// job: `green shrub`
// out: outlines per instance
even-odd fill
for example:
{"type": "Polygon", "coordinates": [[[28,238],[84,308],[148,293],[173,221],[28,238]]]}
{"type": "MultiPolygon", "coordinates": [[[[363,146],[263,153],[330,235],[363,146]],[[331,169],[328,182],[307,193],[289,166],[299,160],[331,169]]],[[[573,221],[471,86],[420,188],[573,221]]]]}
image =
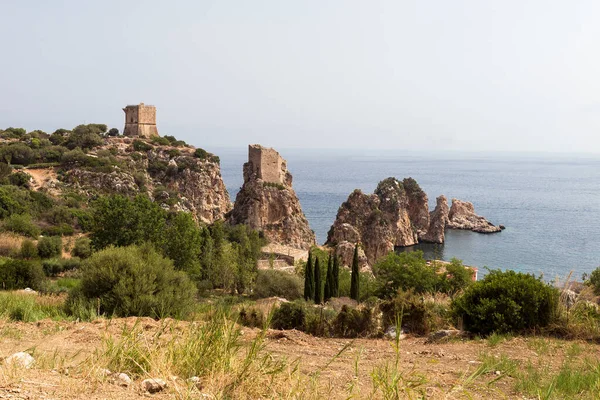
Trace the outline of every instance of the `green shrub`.
{"type": "Polygon", "coordinates": [[[9,259],[0,266],[0,281],[1,289],[6,290],[11,290],[29,288],[36,290],[39,290],[42,286],[45,279],[43,269],[39,263],[30,261],[9,259]]]}
{"type": "Polygon", "coordinates": [[[21,171],[17,171],[9,175],[8,180],[11,185],[23,187],[28,187],[31,180],[31,176],[27,173],[21,171]]]}
{"type": "Polygon", "coordinates": [[[71,252],[72,255],[79,258],[84,259],[88,258],[92,254],[91,241],[88,237],[81,237],[76,240],[72,251],[71,252]]]}
{"type": "Polygon", "coordinates": [[[377,327],[373,317],[373,312],[369,307],[353,308],[344,305],[332,323],[332,330],[334,335],[340,337],[352,338],[369,336],[375,334],[377,330],[377,327]]]}
{"type": "Polygon", "coordinates": [[[33,259],[38,257],[38,253],[36,244],[32,241],[28,239],[25,239],[21,244],[20,254],[22,258],[27,259],[33,259]]]}
{"type": "Polygon", "coordinates": [[[152,143],[153,143],[157,145],[164,146],[170,145],[171,143],[168,138],[164,137],[156,136],[151,138],[152,143]]]}
{"type": "Polygon", "coordinates": [[[38,226],[33,222],[29,214],[13,214],[4,220],[4,229],[10,231],[34,238],[37,238],[40,234],[40,230],[38,226]]]}
{"type": "Polygon", "coordinates": [[[185,273],[175,270],[171,261],[159,255],[150,245],[134,246],[118,248],[111,247],[93,254],[81,267],[81,286],[70,294],[68,301],[70,307],[83,301],[96,302],[101,313],[119,316],[149,316],[155,318],[160,318],[169,316],[184,317],[190,312],[194,304],[196,289],[185,273]]]}
{"type": "Polygon", "coordinates": [[[293,329],[304,330],[306,325],[306,310],[304,304],[300,302],[291,302],[287,303],[282,303],[273,313],[271,325],[274,329],[287,330],[293,329]]]}
{"type": "Polygon", "coordinates": [[[453,301],[452,310],[457,317],[462,318],[465,329],[478,334],[521,332],[547,326],[555,315],[558,298],[558,290],[532,275],[510,271],[491,270],[483,280],[473,283],[462,295],[453,301]]]}
{"type": "Polygon", "coordinates": [[[379,293],[380,297],[392,297],[399,289],[406,290],[412,289],[417,293],[423,293],[436,291],[439,279],[434,266],[428,266],[421,251],[415,252],[405,252],[398,254],[391,252],[385,257],[376,263],[373,268],[376,277],[379,283],[379,293]]]}
{"type": "Polygon", "coordinates": [[[380,306],[383,316],[383,325],[384,329],[388,327],[396,325],[397,319],[401,319],[402,327],[413,334],[425,335],[433,331],[446,328],[450,325],[450,320],[449,311],[446,304],[437,304],[429,299],[425,299],[423,295],[415,293],[414,290],[403,291],[399,290],[395,297],[383,302],[380,306]]]}
{"type": "Polygon", "coordinates": [[[55,236],[51,237],[43,237],[39,240],[37,245],[38,255],[42,258],[49,258],[53,257],[60,256],[62,252],[62,238],[55,236]]]}
{"type": "Polygon", "coordinates": [[[463,290],[473,282],[473,270],[464,266],[460,260],[453,258],[449,264],[445,265],[445,273],[440,274],[439,279],[440,281],[438,290],[448,294],[453,295],[463,290]]]}
{"type": "Polygon", "coordinates": [[[594,269],[589,276],[589,277],[586,281],[587,286],[591,286],[596,296],[600,296],[600,267],[599,267],[595,269],[594,269]]]}
{"type": "Polygon", "coordinates": [[[257,274],[254,293],[257,298],[264,298],[276,296],[285,298],[289,300],[295,300],[301,298],[303,294],[303,280],[297,275],[282,271],[270,270],[259,270],[257,274]]]}
{"type": "Polygon", "coordinates": [[[80,258],[74,257],[71,258],[62,260],[63,270],[64,272],[75,270],[80,268],[81,262],[80,258]]]}
{"type": "Polygon", "coordinates": [[[136,139],[136,140],[133,141],[133,148],[135,151],[146,152],[153,149],[153,146],[141,140],[136,139]]]}
{"type": "Polygon", "coordinates": [[[242,308],[239,312],[239,323],[245,326],[253,328],[263,328],[265,324],[265,318],[262,312],[253,308],[248,309],[242,308]]]}
{"type": "Polygon", "coordinates": [[[42,261],[42,266],[43,270],[47,277],[48,276],[53,277],[58,275],[63,272],[63,265],[60,259],[48,259],[42,261]]]}
{"type": "Polygon", "coordinates": [[[43,229],[42,233],[47,236],[70,236],[74,234],[74,229],[72,225],[65,223],[61,223],[60,225],[56,226],[50,226],[43,229]]]}
{"type": "Polygon", "coordinates": [[[106,124],[88,124],[86,125],[80,125],[74,128],[72,132],[68,136],[65,142],[65,146],[71,149],[79,148],[84,149],[90,149],[102,145],[103,141],[102,136],[107,130],[106,124]]]}

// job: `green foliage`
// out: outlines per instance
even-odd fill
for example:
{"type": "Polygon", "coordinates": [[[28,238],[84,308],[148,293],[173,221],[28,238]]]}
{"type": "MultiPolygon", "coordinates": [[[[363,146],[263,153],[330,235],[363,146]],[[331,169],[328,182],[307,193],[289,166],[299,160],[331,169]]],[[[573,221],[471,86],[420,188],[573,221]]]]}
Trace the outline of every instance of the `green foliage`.
{"type": "Polygon", "coordinates": [[[334,253],[333,257],[332,278],[332,283],[333,283],[331,291],[331,296],[334,297],[339,297],[339,288],[340,272],[339,259],[334,253]]]}
{"type": "Polygon", "coordinates": [[[180,212],[170,216],[166,222],[166,229],[164,233],[163,248],[163,253],[173,261],[176,269],[185,271],[196,280],[200,278],[201,272],[200,258],[201,242],[201,236],[199,228],[189,213],[180,212]]]}
{"type": "Polygon", "coordinates": [[[137,139],[133,141],[133,149],[136,151],[145,152],[149,151],[153,149],[153,146],[141,140],[137,139]]]}
{"type": "Polygon", "coordinates": [[[595,269],[594,269],[589,276],[589,277],[585,282],[588,286],[592,287],[593,291],[596,296],[600,296],[600,267],[599,267],[595,269]]]}
{"type": "Polygon", "coordinates": [[[21,258],[28,259],[34,259],[38,257],[38,252],[36,244],[32,241],[28,239],[26,239],[21,243],[20,254],[21,258]]]}
{"type": "Polygon", "coordinates": [[[299,276],[284,271],[270,270],[258,270],[254,291],[254,295],[258,298],[276,297],[285,298],[289,300],[295,300],[303,297],[302,286],[302,280],[299,276]]]}
{"type": "Polygon", "coordinates": [[[263,187],[267,188],[271,187],[275,188],[279,190],[285,190],[286,188],[284,185],[278,182],[263,182],[263,187]]]}
{"type": "Polygon", "coordinates": [[[4,181],[12,172],[12,170],[13,170],[11,166],[3,162],[0,162],[0,181],[4,181]]]}
{"type": "Polygon", "coordinates": [[[35,161],[35,152],[28,146],[20,142],[12,143],[6,146],[0,147],[0,159],[8,164],[27,165],[35,161]]]}
{"type": "Polygon", "coordinates": [[[85,125],[80,125],[74,128],[72,132],[68,136],[64,144],[67,148],[72,149],[79,148],[87,150],[97,147],[103,144],[102,135],[107,131],[107,126],[103,124],[89,124],[85,125]]]}
{"type": "Polygon", "coordinates": [[[8,176],[8,180],[11,185],[18,186],[26,188],[29,187],[29,184],[31,180],[31,176],[27,173],[20,171],[18,171],[13,173],[8,176]]]}
{"type": "Polygon", "coordinates": [[[439,278],[436,270],[434,266],[427,265],[422,252],[418,251],[414,252],[405,252],[398,254],[391,252],[375,264],[373,269],[379,283],[379,293],[380,297],[392,297],[399,289],[406,290],[412,289],[417,293],[430,293],[435,292],[438,288],[439,278]]]}
{"type": "Polygon", "coordinates": [[[111,137],[115,137],[119,136],[119,130],[116,128],[112,128],[107,132],[107,136],[111,137]]]}
{"type": "Polygon", "coordinates": [[[398,318],[401,318],[402,326],[409,332],[421,335],[425,335],[437,330],[447,328],[450,324],[450,316],[447,308],[445,304],[436,304],[435,302],[425,298],[423,294],[418,294],[412,289],[405,291],[399,290],[394,297],[383,302],[380,306],[383,316],[383,323],[384,327],[394,326],[398,318]]]}
{"type": "Polygon", "coordinates": [[[45,279],[44,273],[41,266],[38,262],[12,259],[7,259],[0,267],[0,281],[1,289],[6,290],[11,290],[29,288],[36,290],[40,289],[45,279]]]}
{"type": "Polygon", "coordinates": [[[91,240],[86,237],[81,237],[76,240],[73,248],[71,252],[72,256],[78,257],[82,259],[85,259],[92,255],[92,251],[91,240]]]}
{"type": "Polygon", "coordinates": [[[40,230],[38,226],[32,221],[31,215],[27,214],[12,214],[4,220],[3,226],[5,230],[11,231],[17,233],[34,238],[37,238],[40,234],[40,230]]]}
{"type": "Polygon", "coordinates": [[[165,137],[156,136],[151,138],[152,143],[162,146],[166,146],[171,144],[171,141],[165,137]]]}
{"type": "Polygon", "coordinates": [[[15,139],[13,138],[19,139],[25,136],[27,131],[23,128],[17,128],[9,127],[4,130],[0,130],[0,137],[7,139],[15,139]]]}
{"type": "Polygon", "coordinates": [[[208,152],[205,150],[201,148],[197,148],[194,153],[195,157],[201,160],[208,160],[212,162],[219,163],[220,161],[219,157],[213,154],[208,152]]]}
{"type": "Polygon", "coordinates": [[[239,312],[239,317],[238,322],[245,326],[253,328],[263,328],[265,325],[265,318],[263,313],[259,310],[252,308],[248,310],[246,308],[242,308],[239,312]]]}
{"type": "Polygon", "coordinates": [[[308,301],[314,299],[315,288],[314,281],[314,276],[313,263],[312,252],[309,250],[307,263],[306,263],[304,275],[305,280],[304,281],[304,299],[308,301]]]}
{"type": "Polygon", "coordinates": [[[521,332],[547,326],[555,315],[558,293],[556,289],[532,275],[509,271],[491,270],[483,280],[473,283],[463,294],[452,302],[452,310],[456,316],[462,318],[465,328],[473,333],[488,334],[494,332],[498,333],[521,332]]]}
{"type": "Polygon", "coordinates": [[[373,317],[373,313],[371,309],[367,307],[357,308],[352,308],[344,305],[332,323],[332,331],[335,336],[340,337],[352,338],[369,336],[375,333],[376,329],[376,324],[373,317]]]}
{"type": "Polygon", "coordinates": [[[453,258],[450,263],[445,266],[445,272],[439,276],[439,291],[453,295],[463,290],[473,282],[473,270],[464,266],[460,260],[453,258]]]}
{"type": "Polygon", "coordinates": [[[324,301],[327,302],[333,297],[333,293],[335,286],[334,281],[333,283],[334,278],[333,269],[333,255],[330,254],[328,260],[326,276],[325,284],[324,289],[324,301]]]}
{"type": "Polygon", "coordinates": [[[62,252],[62,241],[60,237],[55,236],[53,237],[42,237],[38,242],[37,247],[38,253],[41,258],[50,258],[60,256],[62,252]]]}
{"type": "Polygon", "coordinates": [[[306,325],[306,312],[304,304],[300,302],[291,302],[287,303],[282,303],[279,307],[274,310],[271,321],[271,325],[274,329],[287,330],[293,329],[304,330],[306,325]]]}
{"type": "Polygon", "coordinates": [[[132,200],[119,194],[100,198],[93,204],[93,226],[91,230],[91,236],[93,247],[97,249],[103,249],[110,245],[121,246],[127,246],[133,244],[141,244],[145,242],[151,242],[158,248],[162,248],[165,240],[164,233],[166,226],[166,212],[158,205],[145,196],[139,195],[132,200]]]}
{"type": "Polygon", "coordinates": [[[314,272],[314,300],[315,304],[321,304],[323,299],[322,294],[323,296],[323,287],[321,281],[321,273],[319,257],[315,259],[314,272]]]}
{"type": "Polygon", "coordinates": [[[351,273],[351,281],[350,294],[350,298],[357,301],[360,301],[359,292],[360,294],[359,287],[360,283],[359,278],[359,273],[358,250],[358,243],[355,246],[352,264],[351,273]]]}
{"type": "Polygon", "coordinates": [[[186,274],[175,270],[171,261],[161,256],[149,245],[117,248],[111,247],[93,254],[82,266],[81,275],[82,279],[80,289],[71,293],[68,302],[73,305],[82,299],[89,302],[98,302],[100,312],[108,315],[127,316],[149,316],[155,318],[160,318],[169,316],[184,317],[192,310],[196,290],[186,274]]]}

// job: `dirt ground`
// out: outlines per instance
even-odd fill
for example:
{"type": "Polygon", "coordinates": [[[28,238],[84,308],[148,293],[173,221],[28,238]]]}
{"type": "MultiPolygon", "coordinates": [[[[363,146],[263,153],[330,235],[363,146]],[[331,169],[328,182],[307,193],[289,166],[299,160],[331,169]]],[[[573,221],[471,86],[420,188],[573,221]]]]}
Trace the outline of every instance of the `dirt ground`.
{"type": "MultiPolygon", "coordinates": [[[[0,399],[86,399],[197,398],[208,399],[217,397],[198,391],[194,396],[180,395],[176,377],[162,377],[170,383],[165,391],[152,395],[144,392],[140,387],[141,378],[128,387],[122,387],[106,379],[92,379],[91,375],[75,368],[78,363],[94,354],[102,344],[102,338],[108,335],[118,337],[124,326],[131,327],[137,322],[148,335],[160,328],[161,322],[145,318],[127,318],[108,321],[102,319],[89,323],[43,321],[28,323],[0,321],[0,357],[4,358],[19,351],[27,351],[36,358],[36,364],[30,369],[0,366],[0,399]]],[[[481,355],[499,356],[503,355],[524,365],[528,362],[547,364],[550,369],[558,369],[573,343],[553,339],[513,338],[494,345],[484,340],[457,341],[443,344],[425,344],[425,338],[410,336],[400,341],[400,368],[405,376],[423,376],[426,398],[441,399],[493,399],[500,398],[521,399],[528,398],[515,392],[511,376],[503,377],[499,371],[493,371],[470,383],[468,378],[481,364],[481,355]]],[[[302,373],[318,375],[320,381],[330,386],[330,398],[348,398],[348,384],[357,383],[353,398],[369,398],[372,382],[372,371],[397,357],[392,341],[385,339],[330,339],[316,338],[297,331],[279,331],[269,330],[266,349],[275,358],[285,358],[291,362],[298,360],[302,373]]],[[[598,346],[580,342],[584,355],[598,357],[598,346]]],[[[248,344],[260,331],[256,329],[243,328],[243,341],[248,344]]],[[[186,329],[186,323],[180,323],[182,329],[186,329]]]]}

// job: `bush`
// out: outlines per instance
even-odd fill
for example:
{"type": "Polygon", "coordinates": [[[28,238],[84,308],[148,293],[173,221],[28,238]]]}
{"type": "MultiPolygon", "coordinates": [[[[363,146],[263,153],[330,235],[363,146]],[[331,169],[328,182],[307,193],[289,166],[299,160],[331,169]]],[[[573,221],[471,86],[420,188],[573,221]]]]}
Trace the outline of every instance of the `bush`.
{"type": "Polygon", "coordinates": [[[367,307],[357,308],[352,308],[344,305],[332,323],[332,331],[335,336],[349,338],[364,337],[369,336],[375,333],[377,329],[376,324],[373,318],[373,313],[371,309],[367,307]]]}
{"type": "Polygon", "coordinates": [[[38,226],[34,224],[29,214],[14,214],[5,219],[4,224],[4,229],[10,231],[28,236],[33,238],[37,238],[40,234],[40,230],[38,226]]]}
{"type": "Polygon", "coordinates": [[[171,144],[171,142],[168,138],[164,137],[156,136],[151,138],[152,143],[153,143],[157,145],[166,146],[171,144]]]}
{"type": "Polygon", "coordinates": [[[79,269],[81,264],[81,260],[76,257],[72,257],[74,258],[66,259],[62,260],[63,270],[64,271],[66,272],[74,270],[79,269]]]}
{"type": "Polygon", "coordinates": [[[25,239],[21,244],[20,254],[22,258],[27,259],[33,259],[38,257],[38,251],[36,246],[34,242],[28,239],[25,239]]]}
{"type": "Polygon", "coordinates": [[[440,277],[439,290],[450,295],[454,295],[469,286],[473,281],[473,270],[464,266],[460,260],[453,258],[449,264],[445,265],[445,273],[441,274],[440,277]]]}
{"type": "Polygon", "coordinates": [[[8,176],[8,180],[11,185],[23,187],[28,187],[31,180],[31,176],[27,173],[20,171],[16,171],[18,172],[13,173],[8,176]]]}
{"type": "Polygon", "coordinates": [[[88,237],[79,237],[75,242],[73,250],[71,252],[72,255],[79,258],[84,259],[88,258],[92,254],[91,241],[88,237]]]}
{"type": "Polygon", "coordinates": [[[547,326],[555,315],[556,307],[558,300],[558,290],[532,275],[510,271],[493,270],[482,280],[474,283],[465,291],[463,295],[453,301],[452,310],[457,317],[462,318],[465,329],[478,334],[521,332],[547,326]]]}
{"type": "Polygon", "coordinates": [[[596,296],[600,296],[600,267],[599,267],[594,270],[591,273],[589,277],[585,282],[586,284],[592,288],[594,293],[596,296]]]}
{"type": "Polygon", "coordinates": [[[39,240],[37,245],[38,255],[42,258],[49,258],[53,257],[60,256],[62,252],[62,238],[55,236],[51,237],[43,237],[39,240]]]}
{"type": "Polygon", "coordinates": [[[271,325],[274,329],[287,330],[293,329],[304,330],[306,323],[306,312],[304,304],[300,302],[290,302],[281,304],[273,313],[271,325]]]}
{"type": "Polygon", "coordinates": [[[153,149],[153,146],[150,145],[143,141],[137,139],[133,141],[133,148],[136,152],[137,151],[145,152],[153,149]]]}
{"type": "Polygon", "coordinates": [[[245,326],[253,328],[263,328],[265,323],[265,318],[262,312],[253,308],[247,310],[246,308],[242,308],[239,313],[239,323],[245,326]]]}
{"type": "Polygon", "coordinates": [[[437,288],[439,278],[437,274],[434,266],[428,266],[421,251],[414,252],[406,252],[399,254],[392,252],[375,264],[373,269],[379,283],[379,291],[380,297],[392,297],[399,289],[406,290],[411,289],[418,293],[434,292],[437,288]]]}
{"type": "Polygon", "coordinates": [[[42,263],[42,268],[46,276],[50,276],[53,277],[58,275],[63,272],[63,265],[60,259],[49,259],[47,260],[43,260],[42,263]]]}
{"type": "Polygon", "coordinates": [[[160,318],[169,316],[184,317],[190,312],[194,304],[196,289],[185,273],[175,270],[171,261],[161,256],[150,245],[132,246],[119,248],[111,247],[94,254],[81,266],[81,287],[71,292],[68,300],[69,308],[87,302],[96,303],[101,313],[123,317],[130,316],[149,316],[155,318],[160,318]]]}
{"type": "Polygon", "coordinates": [[[79,148],[84,149],[90,149],[102,145],[103,141],[102,136],[106,132],[107,128],[105,124],[88,124],[86,125],[79,125],[70,133],[65,142],[65,146],[71,149],[79,148]]]}
{"type": "Polygon", "coordinates": [[[257,275],[254,293],[257,298],[263,298],[276,296],[285,298],[289,300],[293,300],[300,299],[303,295],[303,281],[299,276],[287,272],[272,270],[259,270],[257,275]]]}
{"type": "Polygon", "coordinates": [[[42,286],[45,279],[44,273],[40,264],[36,262],[9,259],[0,266],[0,282],[3,290],[12,290],[28,288],[39,290],[42,286]]]}
{"type": "Polygon", "coordinates": [[[397,319],[401,319],[401,323],[403,328],[412,333],[422,335],[426,335],[433,331],[446,328],[450,325],[450,320],[449,311],[446,304],[437,304],[429,299],[425,299],[423,295],[417,294],[412,290],[404,291],[400,290],[395,297],[382,303],[380,306],[383,316],[383,324],[384,328],[396,325],[397,319]]]}

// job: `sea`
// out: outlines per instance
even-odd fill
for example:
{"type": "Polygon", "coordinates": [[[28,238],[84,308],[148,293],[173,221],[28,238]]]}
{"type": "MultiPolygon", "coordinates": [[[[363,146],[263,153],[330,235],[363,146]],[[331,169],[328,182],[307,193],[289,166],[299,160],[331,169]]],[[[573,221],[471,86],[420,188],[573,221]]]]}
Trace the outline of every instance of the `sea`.
{"type": "MultiPolygon", "coordinates": [[[[417,152],[382,150],[320,150],[278,149],[293,176],[293,185],[311,227],[316,234],[318,243],[322,244],[341,204],[355,188],[371,194],[380,181],[388,177],[413,177],[428,195],[430,209],[434,208],[436,197],[443,193],[450,200],[455,198],[473,203],[477,214],[482,215],[495,224],[503,224],[507,229],[495,234],[481,234],[468,231],[447,230],[444,245],[421,244],[397,250],[402,251],[422,250],[427,258],[449,260],[456,257],[467,265],[479,267],[480,277],[489,269],[510,269],[542,276],[546,280],[581,279],[583,273],[589,273],[600,265],[600,155],[566,155],[562,154],[417,152]]],[[[222,176],[233,201],[243,182],[242,165],[247,159],[247,147],[212,149],[221,159],[222,176]]]]}

